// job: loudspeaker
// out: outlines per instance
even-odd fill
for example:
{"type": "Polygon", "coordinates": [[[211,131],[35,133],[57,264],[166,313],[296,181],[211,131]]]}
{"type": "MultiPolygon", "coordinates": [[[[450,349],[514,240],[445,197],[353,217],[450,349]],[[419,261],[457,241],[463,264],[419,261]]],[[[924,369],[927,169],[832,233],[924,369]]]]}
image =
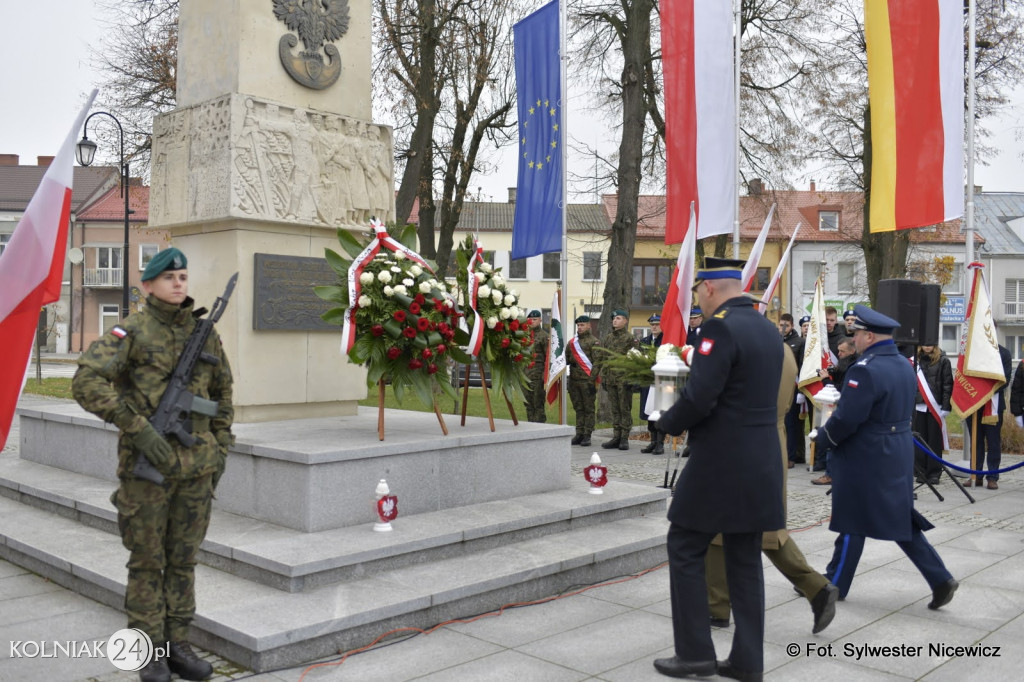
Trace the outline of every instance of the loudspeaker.
{"type": "Polygon", "coordinates": [[[922,296],[920,302],[920,325],[919,330],[920,338],[919,345],[938,346],[940,337],[940,314],[941,286],[937,284],[922,284],[922,296]]]}
{"type": "Polygon", "coordinates": [[[895,330],[893,338],[897,344],[909,344],[918,345],[920,341],[921,310],[922,290],[923,285],[919,281],[903,279],[890,279],[878,281],[876,304],[876,310],[900,322],[900,327],[895,330]]]}

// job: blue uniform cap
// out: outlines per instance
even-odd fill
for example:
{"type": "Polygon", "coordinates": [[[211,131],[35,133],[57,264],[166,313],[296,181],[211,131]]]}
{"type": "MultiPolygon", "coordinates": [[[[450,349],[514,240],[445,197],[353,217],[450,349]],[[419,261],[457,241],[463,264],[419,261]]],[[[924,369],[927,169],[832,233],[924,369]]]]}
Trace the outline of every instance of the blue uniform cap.
{"type": "Polygon", "coordinates": [[[660,319],[661,319],[659,314],[652,314],[648,319],[649,324],[650,323],[654,323],[656,322],[660,323],[660,319]]]}
{"type": "Polygon", "coordinates": [[[695,306],[693,308],[692,306],[689,316],[691,317],[702,316],[702,312],[700,308],[695,306]]]}
{"type": "Polygon", "coordinates": [[[187,260],[184,254],[178,248],[172,247],[171,248],[160,251],[150,260],[143,272],[141,278],[143,282],[151,280],[155,278],[163,272],[167,270],[179,270],[187,268],[187,260]]]}
{"type": "Polygon", "coordinates": [[[880,334],[891,335],[895,330],[901,326],[898,321],[879,312],[862,305],[857,305],[854,309],[855,318],[853,326],[854,330],[862,330],[880,334]]]}
{"type": "Polygon", "coordinates": [[[798,324],[801,325],[806,324],[804,323],[809,323],[811,319],[810,315],[801,317],[798,324]]]}
{"type": "Polygon", "coordinates": [[[852,317],[856,317],[856,313],[852,310],[848,310],[843,313],[843,316],[844,320],[852,317]]]}
{"type": "Polygon", "coordinates": [[[701,280],[711,279],[736,279],[738,280],[742,278],[742,271],[746,263],[742,260],[711,257],[705,257],[704,262],[704,266],[697,271],[695,279],[698,284],[701,280]]]}

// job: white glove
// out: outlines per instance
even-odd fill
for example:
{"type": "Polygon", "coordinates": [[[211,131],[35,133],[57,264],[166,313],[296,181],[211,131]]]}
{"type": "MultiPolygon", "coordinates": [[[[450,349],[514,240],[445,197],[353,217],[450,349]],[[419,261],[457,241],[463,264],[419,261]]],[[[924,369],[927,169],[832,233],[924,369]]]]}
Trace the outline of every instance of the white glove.
{"type": "Polygon", "coordinates": [[[814,441],[817,437],[818,433],[818,429],[814,428],[809,432],[808,437],[811,441],[814,441]]]}
{"type": "Polygon", "coordinates": [[[940,414],[943,420],[947,418],[950,413],[950,411],[940,409],[940,414]]]}
{"type": "Polygon", "coordinates": [[[796,396],[796,404],[798,405],[802,405],[806,403],[806,397],[804,393],[800,392],[798,392],[796,396]]]}
{"type": "Polygon", "coordinates": [[[1018,427],[1024,428],[1024,415],[1020,416],[1015,417],[1015,420],[1018,427]]]}
{"type": "Polygon", "coordinates": [[[681,358],[688,367],[691,366],[692,356],[694,348],[690,345],[685,345],[680,348],[680,352],[681,358]]]}

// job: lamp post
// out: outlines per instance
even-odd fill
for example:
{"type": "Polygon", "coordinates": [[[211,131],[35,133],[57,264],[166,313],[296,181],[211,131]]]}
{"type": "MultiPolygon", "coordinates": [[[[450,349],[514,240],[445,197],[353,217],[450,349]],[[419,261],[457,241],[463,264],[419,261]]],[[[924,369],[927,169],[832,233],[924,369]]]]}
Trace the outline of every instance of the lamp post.
{"type": "Polygon", "coordinates": [[[120,153],[121,191],[124,201],[124,242],[122,256],[122,294],[121,321],[125,319],[129,313],[129,216],[131,212],[129,206],[129,164],[125,161],[124,150],[124,133],[120,122],[112,113],[100,111],[87,116],[83,126],[83,137],[76,145],[76,156],[79,164],[86,167],[91,165],[95,157],[97,147],[96,143],[90,140],[87,135],[88,122],[97,115],[104,115],[110,118],[117,126],[119,133],[120,153]]]}

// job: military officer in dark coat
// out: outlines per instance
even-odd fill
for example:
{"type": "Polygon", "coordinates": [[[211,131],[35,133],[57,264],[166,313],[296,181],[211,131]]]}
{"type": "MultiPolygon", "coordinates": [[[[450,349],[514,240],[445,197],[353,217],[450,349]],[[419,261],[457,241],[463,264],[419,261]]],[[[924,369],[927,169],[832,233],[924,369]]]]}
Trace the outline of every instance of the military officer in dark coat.
{"type": "Polygon", "coordinates": [[[855,308],[854,341],[861,358],[846,372],[845,385],[833,415],[813,436],[819,447],[832,449],[830,460],[833,483],[831,530],[838,532],[833,556],[825,575],[839,588],[841,598],[849,592],[866,537],[895,541],[926,579],[933,593],[929,608],[936,610],[950,601],[958,585],[922,532],[934,527],[913,508],[913,465],[914,449],[911,429],[917,385],[914,371],[907,359],[900,354],[892,338],[893,331],[900,326],[897,321],[859,304],[855,308]]]}
{"type": "Polygon", "coordinates": [[[786,347],[772,324],[756,311],[750,298],[743,295],[740,279],[744,261],[707,258],[694,286],[701,308],[709,313],[701,327],[700,339],[692,354],[692,370],[676,404],[661,417],[657,428],[675,436],[688,429],[691,454],[679,480],[668,515],[671,524],[668,537],[675,657],[655,660],[656,670],[673,677],[719,675],[740,679],[760,679],[763,670],[764,586],[760,555],[762,532],[785,528],[781,450],[777,430],[777,399],[786,347]],[[704,558],[709,544],[718,532],[723,534],[726,571],[735,624],[735,633],[729,658],[716,665],[705,582],[704,558]]]}

